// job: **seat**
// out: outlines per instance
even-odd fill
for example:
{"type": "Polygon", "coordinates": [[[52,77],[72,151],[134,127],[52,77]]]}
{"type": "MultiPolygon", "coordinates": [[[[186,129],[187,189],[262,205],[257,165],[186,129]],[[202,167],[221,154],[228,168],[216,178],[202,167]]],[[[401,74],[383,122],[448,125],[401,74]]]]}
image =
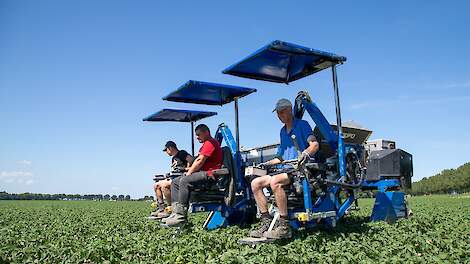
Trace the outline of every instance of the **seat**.
{"type": "MultiPolygon", "coordinates": [[[[290,184],[283,187],[286,194],[287,202],[287,206],[289,211],[304,211],[304,199],[302,185],[301,181],[296,183],[292,182],[290,184]]],[[[305,165],[311,175],[310,177],[317,177],[320,175],[325,175],[325,172],[327,169],[325,164],[320,162],[309,162],[305,165]]],[[[276,204],[275,200],[275,196],[273,192],[269,186],[268,190],[270,194],[268,198],[271,204],[276,204]]],[[[310,184],[310,188],[312,197],[317,197],[316,189],[310,184]]],[[[294,173],[302,174],[300,171],[294,173]]]]}
{"type": "Polygon", "coordinates": [[[217,178],[217,182],[213,184],[208,183],[207,185],[201,187],[195,188],[191,190],[190,201],[192,203],[224,203],[228,206],[232,205],[235,199],[235,191],[236,183],[235,181],[236,177],[235,165],[231,151],[228,147],[222,147],[223,157],[223,165],[221,169],[213,170],[213,175],[217,178]]]}

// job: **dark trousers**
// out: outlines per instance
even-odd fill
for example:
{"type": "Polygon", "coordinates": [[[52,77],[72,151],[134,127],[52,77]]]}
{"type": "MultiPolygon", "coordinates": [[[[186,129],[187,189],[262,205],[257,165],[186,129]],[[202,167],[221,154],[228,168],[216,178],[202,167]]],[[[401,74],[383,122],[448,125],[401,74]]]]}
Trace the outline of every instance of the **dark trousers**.
{"type": "Polygon", "coordinates": [[[196,172],[188,176],[184,175],[176,178],[172,180],[171,186],[172,202],[177,202],[184,206],[189,206],[190,193],[192,188],[196,188],[205,185],[210,184],[214,184],[215,180],[211,178],[207,175],[207,172],[202,171],[200,172],[196,172]]]}

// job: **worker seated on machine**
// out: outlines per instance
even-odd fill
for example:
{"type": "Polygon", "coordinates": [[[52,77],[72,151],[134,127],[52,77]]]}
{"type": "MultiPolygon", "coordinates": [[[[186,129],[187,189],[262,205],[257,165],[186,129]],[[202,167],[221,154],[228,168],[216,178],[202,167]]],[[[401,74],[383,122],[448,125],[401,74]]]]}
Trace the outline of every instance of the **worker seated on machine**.
{"type": "Polygon", "coordinates": [[[159,219],[170,216],[170,213],[164,209],[167,206],[171,206],[171,188],[170,188],[172,180],[175,176],[179,175],[188,170],[192,164],[194,159],[189,153],[184,150],[179,150],[176,144],[172,141],[168,141],[165,145],[163,151],[167,153],[171,158],[172,156],[171,162],[172,161],[170,173],[163,179],[156,180],[153,187],[155,192],[156,198],[157,207],[155,211],[151,213],[151,217],[155,217],[155,219],[159,219]]]}
{"type": "MultiPolygon", "coordinates": [[[[292,183],[292,175],[288,172],[271,175],[266,175],[255,178],[251,183],[251,187],[259,210],[261,214],[261,226],[257,229],[250,232],[250,237],[265,237],[269,239],[291,238],[292,234],[289,223],[287,205],[287,199],[285,191],[283,187],[292,183]],[[272,218],[268,211],[267,201],[262,189],[270,186],[273,191],[280,216],[279,223],[270,231],[268,231],[272,218]]],[[[273,112],[276,111],[279,119],[284,125],[280,132],[280,144],[276,158],[261,164],[261,167],[271,167],[288,160],[297,159],[299,167],[309,161],[319,149],[319,145],[308,122],[294,117],[292,111],[292,105],[290,101],[286,99],[279,99],[273,112]]]]}
{"type": "Polygon", "coordinates": [[[215,175],[211,172],[221,168],[223,163],[223,156],[221,147],[218,141],[212,137],[209,128],[204,124],[200,124],[195,129],[195,133],[198,140],[202,144],[197,157],[187,172],[181,176],[174,179],[171,184],[172,202],[173,213],[168,217],[163,219],[162,222],[169,226],[178,226],[186,223],[191,189],[218,183],[215,175]]]}

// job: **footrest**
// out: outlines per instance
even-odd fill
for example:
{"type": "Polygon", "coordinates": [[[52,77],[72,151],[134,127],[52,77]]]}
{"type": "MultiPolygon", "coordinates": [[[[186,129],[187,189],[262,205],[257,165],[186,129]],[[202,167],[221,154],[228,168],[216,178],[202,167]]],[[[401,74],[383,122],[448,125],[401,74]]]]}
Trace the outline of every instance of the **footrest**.
{"type": "Polygon", "coordinates": [[[322,212],[310,213],[304,212],[296,213],[295,216],[299,221],[304,222],[310,221],[316,219],[323,219],[331,217],[336,217],[336,211],[325,211],[327,212],[322,212]]]}

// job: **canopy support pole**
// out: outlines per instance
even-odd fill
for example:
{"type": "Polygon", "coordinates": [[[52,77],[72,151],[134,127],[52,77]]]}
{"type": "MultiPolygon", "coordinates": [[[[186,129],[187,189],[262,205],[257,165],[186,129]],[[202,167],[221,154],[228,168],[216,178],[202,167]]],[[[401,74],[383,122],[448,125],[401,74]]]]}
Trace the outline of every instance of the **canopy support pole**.
{"type": "Polygon", "coordinates": [[[191,121],[191,145],[192,155],[194,158],[194,121],[191,121]]]}
{"type": "Polygon", "coordinates": [[[238,108],[238,98],[234,98],[235,117],[235,124],[236,136],[237,150],[239,153],[240,149],[239,132],[239,125],[238,108]]]}
{"type": "Polygon", "coordinates": [[[338,147],[337,151],[339,163],[339,171],[340,177],[346,177],[346,168],[345,153],[345,149],[343,140],[342,127],[341,116],[340,105],[339,90],[337,81],[336,64],[332,64],[332,76],[335,96],[336,116],[337,119],[338,147]]]}
{"type": "Polygon", "coordinates": [[[335,96],[335,101],[336,113],[337,125],[338,135],[342,134],[342,127],[341,116],[340,105],[339,92],[337,80],[336,66],[334,63],[332,66],[332,71],[333,85],[335,96]]]}

